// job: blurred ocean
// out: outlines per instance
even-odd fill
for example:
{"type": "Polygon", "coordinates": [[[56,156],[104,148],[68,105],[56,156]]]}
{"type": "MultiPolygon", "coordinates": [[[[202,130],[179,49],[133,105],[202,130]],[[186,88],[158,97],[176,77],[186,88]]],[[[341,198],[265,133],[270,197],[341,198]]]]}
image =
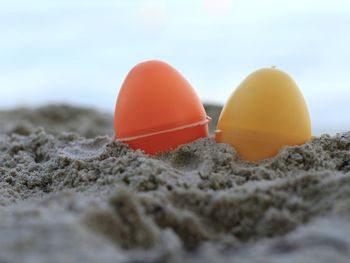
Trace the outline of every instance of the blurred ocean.
{"type": "Polygon", "coordinates": [[[302,91],[309,106],[315,135],[326,132],[332,133],[350,130],[350,33],[350,2],[345,0],[324,1],[278,0],[194,0],[190,1],[102,0],[98,1],[38,0],[2,1],[0,11],[0,108],[8,108],[23,105],[41,105],[53,102],[65,102],[96,107],[104,110],[113,111],[119,88],[128,71],[137,63],[150,59],[159,59],[168,62],[182,73],[195,88],[204,102],[223,104],[234,89],[246,76],[256,69],[274,65],[287,72],[295,79],[302,91]]]}

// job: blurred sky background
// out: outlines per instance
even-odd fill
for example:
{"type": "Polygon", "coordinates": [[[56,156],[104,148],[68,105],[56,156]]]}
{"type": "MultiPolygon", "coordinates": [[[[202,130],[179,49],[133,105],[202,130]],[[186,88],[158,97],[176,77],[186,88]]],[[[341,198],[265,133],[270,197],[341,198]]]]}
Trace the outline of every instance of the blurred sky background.
{"type": "Polygon", "coordinates": [[[315,134],[326,132],[332,133],[350,130],[350,1],[346,0],[201,0],[166,0],[162,1],[132,0],[36,0],[0,0],[0,108],[10,108],[22,105],[33,106],[56,102],[65,102],[94,107],[113,112],[119,88],[127,73],[136,64],[147,59],[159,59],[168,62],[183,74],[194,87],[203,101],[223,104],[238,84],[255,69],[274,65],[290,74],[296,81],[301,89],[308,104],[315,134]]]}

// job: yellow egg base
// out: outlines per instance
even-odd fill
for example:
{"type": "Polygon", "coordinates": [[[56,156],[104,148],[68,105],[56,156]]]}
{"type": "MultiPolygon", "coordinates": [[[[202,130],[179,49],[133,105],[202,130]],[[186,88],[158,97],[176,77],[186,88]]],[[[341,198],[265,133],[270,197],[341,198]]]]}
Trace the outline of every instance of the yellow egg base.
{"type": "Polygon", "coordinates": [[[312,137],[304,137],[298,136],[291,134],[280,134],[268,132],[256,131],[252,131],[241,129],[235,129],[227,133],[222,132],[220,129],[215,132],[215,138],[217,142],[222,143],[226,143],[232,145],[236,150],[239,154],[241,158],[248,161],[255,162],[270,158],[274,156],[279,152],[282,147],[287,146],[292,146],[301,145],[309,141],[312,137]]]}

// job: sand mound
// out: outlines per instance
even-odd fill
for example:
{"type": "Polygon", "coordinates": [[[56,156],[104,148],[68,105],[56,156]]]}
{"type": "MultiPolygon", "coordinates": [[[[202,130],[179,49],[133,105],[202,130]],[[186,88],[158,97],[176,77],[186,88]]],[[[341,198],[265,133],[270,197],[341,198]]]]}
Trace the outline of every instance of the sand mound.
{"type": "MultiPolygon", "coordinates": [[[[0,262],[331,262],[350,262],[350,132],[332,137],[324,135],[300,147],[285,147],[276,157],[258,164],[252,164],[241,161],[234,149],[228,145],[215,143],[214,139],[202,139],[160,156],[152,157],[131,149],[107,136],[94,136],[108,130],[107,124],[98,131],[82,133],[86,136],[93,134],[93,138],[87,139],[77,134],[60,132],[64,130],[79,131],[89,115],[100,116],[95,111],[55,106],[58,111],[86,112],[64,126],[47,132],[42,128],[34,128],[36,122],[30,122],[26,132],[20,132],[18,120],[30,116],[49,128],[53,118],[46,123],[42,118],[42,110],[7,112],[8,116],[15,114],[21,117],[3,121],[9,128],[1,129],[0,143],[0,262]]],[[[105,118],[93,117],[94,121],[104,123],[105,118]]]]}
{"type": "Polygon", "coordinates": [[[101,135],[113,135],[113,118],[111,114],[102,112],[99,112],[89,108],[76,107],[68,105],[50,105],[36,109],[28,108],[21,108],[0,112],[0,133],[5,134],[13,134],[28,135],[33,132],[39,127],[43,127],[48,133],[56,135],[60,134],[62,132],[75,132],[82,136],[89,138],[101,135]]]}

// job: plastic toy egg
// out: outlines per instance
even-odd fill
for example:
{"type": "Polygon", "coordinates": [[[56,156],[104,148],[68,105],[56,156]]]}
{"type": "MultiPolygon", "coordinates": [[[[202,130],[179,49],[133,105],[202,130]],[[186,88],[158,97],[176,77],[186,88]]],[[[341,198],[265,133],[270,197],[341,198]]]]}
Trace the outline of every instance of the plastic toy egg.
{"type": "Polygon", "coordinates": [[[280,70],[273,68],[266,68],[254,72],[245,79],[238,87],[230,97],[223,109],[219,118],[215,135],[217,142],[230,144],[235,148],[242,158],[248,161],[258,161],[272,157],[277,154],[281,147],[288,145],[292,146],[304,144],[311,139],[311,126],[309,114],[305,101],[297,85],[289,75],[280,70]]]}
{"type": "Polygon", "coordinates": [[[163,152],[175,148],[179,145],[191,142],[197,139],[207,137],[208,135],[208,123],[210,119],[206,114],[205,110],[199,98],[194,90],[184,77],[168,64],[160,61],[148,61],[139,64],[132,69],[127,76],[122,86],[118,96],[115,111],[115,135],[117,140],[126,143],[133,149],[142,149],[145,153],[152,154],[163,152]]]}

